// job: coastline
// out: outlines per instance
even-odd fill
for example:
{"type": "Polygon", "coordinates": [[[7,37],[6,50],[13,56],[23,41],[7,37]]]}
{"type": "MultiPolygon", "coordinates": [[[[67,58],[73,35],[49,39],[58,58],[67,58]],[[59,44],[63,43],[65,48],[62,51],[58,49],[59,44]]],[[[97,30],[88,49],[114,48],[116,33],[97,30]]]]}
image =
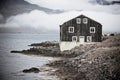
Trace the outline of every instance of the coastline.
{"type": "Polygon", "coordinates": [[[73,49],[61,52],[59,49],[59,43],[57,42],[50,42],[50,41],[39,43],[29,45],[32,46],[36,46],[27,50],[17,51],[10,51],[13,53],[21,53],[27,55],[38,55],[54,57],[62,57],[63,59],[64,60],[59,60],[46,64],[46,65],[50,67],[57,68],[57,70],[50,74],[52,75],[56,75],[62,79],[63,80],[119,80],[120,78],[120,69],[119,71],[120,65],[119,66],[120,62],[120,35],[115,35],[117,36],[112,36],[100,43],[93,44],[81,45],[74,48],[73,49]],[[39,47],[39,48],[36,47],[40,46],[39,47]]]}

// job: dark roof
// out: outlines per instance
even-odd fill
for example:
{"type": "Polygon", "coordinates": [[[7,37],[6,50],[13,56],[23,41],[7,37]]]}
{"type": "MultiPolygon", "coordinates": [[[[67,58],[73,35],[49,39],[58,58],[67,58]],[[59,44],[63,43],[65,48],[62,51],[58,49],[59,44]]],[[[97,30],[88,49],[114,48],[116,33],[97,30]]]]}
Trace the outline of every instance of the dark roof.
{"type": "Polygon", "coordinates": [[[85,17],[101,25],[100,23],[86,16],[82,14],[83,15],[80,15],[67,21],[62,24],[62,25],[70,21],[79,17],[85,17]]]}

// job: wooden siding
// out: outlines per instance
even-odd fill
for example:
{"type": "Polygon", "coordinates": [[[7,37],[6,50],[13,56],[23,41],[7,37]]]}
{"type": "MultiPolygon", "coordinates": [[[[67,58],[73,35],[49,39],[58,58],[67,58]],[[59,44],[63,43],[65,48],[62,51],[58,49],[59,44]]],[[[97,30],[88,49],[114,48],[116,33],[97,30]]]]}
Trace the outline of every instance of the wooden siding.
{"type": "Polygon", "coordinates": [[[72,36],[77,36],[77,41],[79,41],[79,36],[85,36],[85,43],[87,40],[87,36],[92,36],[92,42],[101,42],[102,30],[102,25],[99,23],[83,15],[79,16],[66,22],[62,25],[60,25],[60,40],[63,41],[72,41],[72,36]],[[68,27],[70,27],[73,26],[74,28],[74,33],[69,33],[68,31],[68,27]],[[90,27],[95,27],[95,31],[96,29],[95,33],[90,33],[90,27]],[[79,24],[76,23],[76,18],[81,18],[81,23],[79,24]],[[87,18],[88,19],[88,23],[86,24],[83,23],[83,18],[87,18]]]}

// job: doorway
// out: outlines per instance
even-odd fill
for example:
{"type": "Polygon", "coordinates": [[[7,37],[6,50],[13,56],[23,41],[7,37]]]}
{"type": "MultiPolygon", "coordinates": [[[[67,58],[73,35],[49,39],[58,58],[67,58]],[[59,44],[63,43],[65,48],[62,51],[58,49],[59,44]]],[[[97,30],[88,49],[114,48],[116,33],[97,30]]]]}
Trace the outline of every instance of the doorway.
{"type": "Polygon", "coordinates": [[[87,42],[92,42],[92,36],[87,36],[87,42]]]}
{"type": "Polygon", "coordinates": [[[79,36],[79,40],[80,44],[83,44],[85,41],[85,37],[83,36],[79,36]]]}

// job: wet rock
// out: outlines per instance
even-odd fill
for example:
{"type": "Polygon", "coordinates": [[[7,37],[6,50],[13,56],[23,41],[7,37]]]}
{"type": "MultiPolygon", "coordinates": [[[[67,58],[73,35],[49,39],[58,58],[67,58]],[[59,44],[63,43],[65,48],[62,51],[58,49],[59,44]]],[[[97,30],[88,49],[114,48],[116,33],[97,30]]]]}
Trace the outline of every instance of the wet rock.
{"type": "Polygon", "coordinates": [[[41,71],[37,68],[34,67],[29,69],[25,69],[21,72],[28,73],[39,73],[41,71]]]}

